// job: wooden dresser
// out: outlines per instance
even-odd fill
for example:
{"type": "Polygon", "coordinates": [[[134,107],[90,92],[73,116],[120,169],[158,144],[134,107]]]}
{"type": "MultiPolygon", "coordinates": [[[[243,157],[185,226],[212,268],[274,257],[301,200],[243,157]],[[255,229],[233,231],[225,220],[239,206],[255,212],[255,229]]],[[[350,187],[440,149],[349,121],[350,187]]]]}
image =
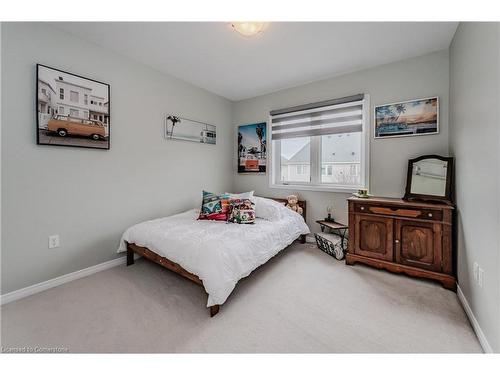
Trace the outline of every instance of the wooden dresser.
{"type": "Polygon", "coordinates": [[[454,276],[454,264],[452,250],[452,212],[454,208],[450,205],[404,201],[400,199],[388,198],[374,198],[364,199],[352,197],[348,199],[349,211],[349,249],[346,258],[346,264],[351,265],[357,262],[394,272],[437,280],[447,289],[456,290],[456,280],[454,276]]]}

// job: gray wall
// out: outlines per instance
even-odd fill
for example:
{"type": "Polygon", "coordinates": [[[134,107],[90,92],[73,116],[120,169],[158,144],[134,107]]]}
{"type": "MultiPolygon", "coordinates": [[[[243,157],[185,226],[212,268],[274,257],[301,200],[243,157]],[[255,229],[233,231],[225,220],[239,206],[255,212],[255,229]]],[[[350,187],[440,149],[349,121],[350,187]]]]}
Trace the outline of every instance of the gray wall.
{"type": "MultiPolygon", "coordinates": [[[[393,63],[306,85],[280,91],[275,93],[241,101],[234,104],[232,120],[235,126],[242,124],[264,121],[268,121],[269,110],[362,93],[370,94],[371,105],[370,116],[373,117],[373,106],[403,100],[435,96],[439,96],[440,104],[440,134],[392,139],[373,139],[372,128],[370,151],[371,155],[370,168],[370,191],[378,196],[403,197],[408,159],[424,154],[435,154],[448,155],[448,107],[449,85],[449,64],[448,51],[446,50],[399,62],[393,63]]],[[[308,201],[308,223],[313,231],[320,230],[314,221],[326,216],[326,207],[333,204],[335,208],[334,216],[347,224],[347,208],[346,199],[351,194],[300,191],[299,195],[308,201]]],[[[236,170],[236,147],[233,153],[234,186],[236,191],[255,190],[259,195],[270,196],[284,196],[297,191],[269,189],[268,175],[237,175],[236,170]]],[[[237,138],[237,127],[234,128],[233,139],[237,138]]]]}
{"type": "Polygon", "coordinates": [[[456,159],[456,194],[458,210],[458,276],[459,284],[492,348],[496,351],[500,351],[500,223],[499,215],[500,201],[499,191],[500,153],[499,108],[500,62],[499,55],[500,31],[498,23],[461,23],[450,47],[450,95],[451,101],[450,152],[456,159]],[[485,272],[484,285],[481,289],[475,282],[473,276],[473,262],[478,262],[485,272]]]}
{"type": "Polygon", "coordinates": [[[231,103],[227,100],[151,69],[44,24],[30,23],[2,23],[2,30],[2,142],[2,294],[115,258],[120,234],[129,226],[142,220],[168,215],[193,207],[201,200],[201,188],[221,192],[232,185],[231,158],[232,148],[231,103]],[[35,144],[35,63],[40,63],[108,83],[111,87],[111,151],[102,150],[41,146],[35,144]],[[169,112],[217,124],[218,144],[214,146],[182,142],[167,142],[162,137],[164,117],[169,112]],[[61,248],[47,249],[49,234],[61,234],[61,248]]]}

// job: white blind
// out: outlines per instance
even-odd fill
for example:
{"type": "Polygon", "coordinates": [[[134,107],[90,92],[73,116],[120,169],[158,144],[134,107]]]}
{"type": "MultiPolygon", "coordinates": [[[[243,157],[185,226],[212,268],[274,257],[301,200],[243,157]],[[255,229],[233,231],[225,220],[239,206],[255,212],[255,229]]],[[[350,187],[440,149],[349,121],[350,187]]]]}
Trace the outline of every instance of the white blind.
{"type": "Polygon", "coordinates": [[[322,102],[308,104],[294,107],[271,111],[271,128],[272,140],[322,135],[357,132],[361,132],[363,124],[364,102],[364,94],[359,94],[351,96],[322,102]]]}

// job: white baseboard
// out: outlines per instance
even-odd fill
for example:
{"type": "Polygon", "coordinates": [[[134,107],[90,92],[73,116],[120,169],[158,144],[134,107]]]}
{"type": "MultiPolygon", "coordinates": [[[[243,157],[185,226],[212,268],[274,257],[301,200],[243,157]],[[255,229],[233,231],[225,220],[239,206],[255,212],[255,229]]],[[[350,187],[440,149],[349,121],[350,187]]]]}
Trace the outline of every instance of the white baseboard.
{"type": "Polygon", "coordinates": [[[29,296],[46,290],[74,280],[79,279],[110,268],[120,265],[125,264],[125,260],[126,256],[124,256],[93,266],[61,276],[36,284],[5,294],[0,296],[0,304],[3,305],[29,296]]]}
{"type": "Polygon", "coordinates": [[[484,334],[479,324],[472,311],[468,302],[459,285],[457,283],[457,294],[458,298],[462,305],[469,319],[472,326],[481,345],[484,352],[487,353],[494,353],[484,334]]]}

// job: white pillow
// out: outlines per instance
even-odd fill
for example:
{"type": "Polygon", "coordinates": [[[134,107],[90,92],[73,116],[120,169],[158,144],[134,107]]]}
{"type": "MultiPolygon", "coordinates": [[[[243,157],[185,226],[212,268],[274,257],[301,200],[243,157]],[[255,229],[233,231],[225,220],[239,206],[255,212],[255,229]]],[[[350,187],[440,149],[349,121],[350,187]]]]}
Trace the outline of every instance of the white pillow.
{"type": "Polygon", "coordinates": [[[251,192],[239,193],[240,194],[228,193],[227,192],[224,194],[228,194],[231,200],[232,199],[249,199],[251,200],[254,196],[254,191],[249,191],[251,192]]]}
{"type": "Polygon", "coordinates": [[[254,196],[253,200],[255,204],[255,213],[256,217],[265,219],[271,221],[279,221],[287,214],[286,210],[291,211],[281,203],[270,199],[254,196]]]}

